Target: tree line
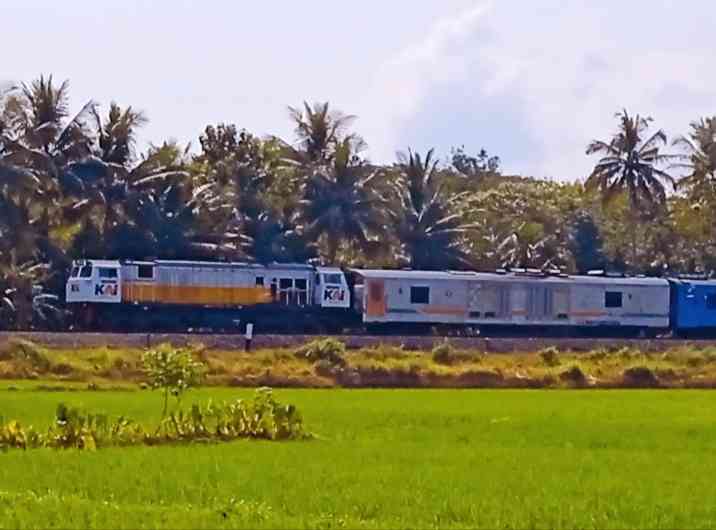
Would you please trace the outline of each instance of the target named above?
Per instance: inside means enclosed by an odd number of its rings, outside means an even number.
[[[503,267],[549,269],[581,274],[591,269],[610,269],[660,275],[687,272],[709,272],[716,268],[716,227],[712,221],[716,168],[716,116],[691,122],[689,133],[672,141],[647,118],[621,111],[613,137],[591,142],[585,150],[596,162],[588,178],[559,183],[502,173],[500,159],[483,150],[474,154],[459,146],[442,158],[432,150],[422,153],[408,149],[389,164],[373,164],[364,156],[366,143],[354,129],[355,118],[320,102],[288,108],[287,117],[294,125],[293,138],[261,137],[227,122],[208,126],[200,136],[196,152],[170,141],[137,151],[136,134],[148,121],[142,111],[112,103],[104,114],[93,100],[74,112],[68,106],[69,85],[44,76],[0,93],[0,328],[63,326],[63,291],[72,258],[145,258],[309,262],[356,266],[492,270]]]

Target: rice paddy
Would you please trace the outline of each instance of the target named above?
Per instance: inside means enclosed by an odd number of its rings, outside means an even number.
[[[298,405],[315,440],[294,442],[240,441],[231,443],[101,449],[95,452],[39,450],[0,453],[0,528],[38,527],[155,528],[357,528],[451,527],[516,528],[703,528],[716,526],[715,484],[712,478],[716,470],[715,394],[704,390],[339,390],[282,390],[275,391],[280,400]],[[157,422],[161,413],[161,396],[146,390],[71,391],[52,391],[52,386],[34,381],[0,382],[0,415],[38,426],[48,423],[59,401],[114,415],[125,415],[146,423]],[[205,388],[190,391],[184,402],[232,399],[252,393],[249,389]]]

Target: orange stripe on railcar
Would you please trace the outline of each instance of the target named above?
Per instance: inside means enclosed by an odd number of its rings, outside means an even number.
[[[425,314],[434,315],[443,315],[462,316],[466,316],[467,312],[464,307],[452,306],[431,305],[423,308],[418,311]]]

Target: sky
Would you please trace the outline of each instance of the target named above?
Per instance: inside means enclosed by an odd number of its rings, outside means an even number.
[[[290,140],[294,135],[286,106],[328,100],[333,108],[358,117],[352,126],[368,143],[367,157],[375,163],[394,162],[396,151],[434,149],[446,158],[452,146],[464,145],[469,153],[484,149],[501,158],[504,172],[561,180],[584,179],[596,160],[585,155],[585,147],[593,138],[608,138],[616,129],[615,113],[624,108],[654,118],[653,127],[664,129],[670,138],[687,133],[690,121],[716,113],[716,3],[709,0],[672,1],[668,0],[365,0],[356,3],[331,0],[276,1],[192,0],[67,0],[0,0],[0,82],[28,82],[44,73],[70,82],[72,107],[78,110],[90,98],[107,108],[112,100],[144,111],[151,122],[141,131],[139,148],[171,138],[198,146],[198,137],[207,124],[232,123],[260,135],[275,134]]]

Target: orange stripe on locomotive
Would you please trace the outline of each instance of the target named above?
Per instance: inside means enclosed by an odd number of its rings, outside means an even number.
[[[197,305],[220,307],[224,307],[270,303],[272,299],[270,289],[261,286],[253,287],[240,286],[232,287],[225,287],[167,284],[140,282],[124,282],[122,289],[122,300],[131,303],[147,303]]]

